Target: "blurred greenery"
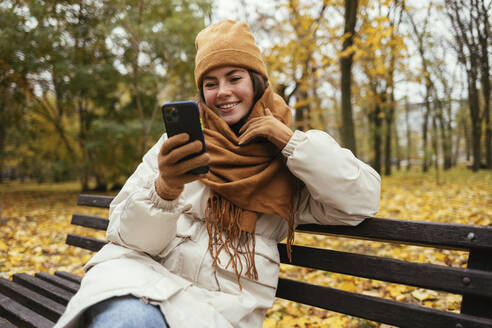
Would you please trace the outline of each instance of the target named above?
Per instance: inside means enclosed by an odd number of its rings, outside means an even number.
[[[101,190],[120,186],[139,162],[142,155],[159,137],[164,130],[158,109],[163,101],[192,98],[195,92],[193,75],[194,37],[206,25],[204,20],[211,12],[210,0],[170,1],[78,1],[34,0],[29,2],[3,1],[0,8],[0,180],[13,177],[41,182],[79,179],[83,189],[93,188]]]

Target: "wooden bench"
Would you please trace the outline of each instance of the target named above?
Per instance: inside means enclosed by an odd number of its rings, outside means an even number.
[[[352,238],[457,250],[469,251],[468,269],[429,264],[415,263],[395,259],[298,246],[293,246],[293,263],[288,262],[285,245],[279,244],[281,262],[298,266],[441,291],[462,295],[461,313],[448,312],[373,296],[365,295],[288,279],[280,278],[277,293],[277,297],[325,309],[400,327],[419,328],[465,328],[492,327],[492,227],[486,227],[371,218],[356,227],[307,225],[299,226],[296,231],[315,234],[344,236]],[[55,274],[39,273],[33,276],[21,273],[13,275],[13,281],[0,278],[0,327],[51,327],[61,314],[72,295],[78,290],[81,277],[65,272],[56,272]],[[68,233],[66,244],[95,251],[99,250],[107,242],[91,238]],[[103,230],[107,229],[108,219],[87,215],[73,214],[72,224]],[[107,196],[80,195],[77,205],[108,208],[112,198]]]

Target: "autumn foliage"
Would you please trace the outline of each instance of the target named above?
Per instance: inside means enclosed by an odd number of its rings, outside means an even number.
[[[59,269],[83,275],[83,265],[92,257],[92,252],[66,245],[65,240],[67,233],[75,233],[104,239],[104,233],[70,225],[71,215],[76,212],[107,217],[107,210],[76,207],[76,200],[79,193],[79,184],[73,183],[42,185],[11,183],[0,185],[2,216],[0,220],[0,275],[6,279],[15,273],[53,272]],[[479,225],[492,225],[492,173],[484,171],[474,174],[464,169],[454,169],[441,175],[437,184],[435,173],[400,173],[383,179],[381,205],[377,217]],[[287,265],[281,265],[281,276],[370,295],[374,295],[451,311],[459,311],[461,296],[388,283]],[[467,256],[464,252],[355,240],[338,237],[324,237],[297,233],[296,244],[400,259],[425,263],[431,263],[459,267],[466,267]],[[263,327],[383,327],[375,323],[283,300],[277,299],[268,314]]]

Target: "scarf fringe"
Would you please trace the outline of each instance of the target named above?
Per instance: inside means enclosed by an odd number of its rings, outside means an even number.
[[[249,279],[258,280],[258,274],[255,263],[255,231],[246,231],[241,229],[241,218],[245,210],[237,206],[231,202],[217,194],[212,192],[207,202],[206,215],[206,223],[209,236],[209,243],[208,248],[213,261],[214,268],[221,264],[219,256],[222,251],[226,252],[229,258],[225,266],[227,270],[231,264],[237,277],[239,287],[242,289],[240,278],[245,269],[244,275]],[[292,264],[292,247],[295,237],[295,215],[300,197],[300,192],[302,188],[302,181],[295,179],[291,202],[291,208],[287,219],[288,223],[288,233],[286,247],[288,258]]]
[[[224,267],[227,269],[232,266],[237,277],[239,286],[242,289],[240,278],[245,269],[244,275],[249,279],[258,280],[258,275],[255,263],[255,233],[242,230],[240,226],[240,220],[244,210],[218,195],[214,194],[209,197],[206,211],[207,221],[207,228],[209,236],[209,251],[213,261],[214,268],[221,264],[219,256],[223,250],[228,254],[229,260]]]
[[[291,201],[290,203],[292,207],[289,212],[289,216],[287,220],[288,222],[288,232],[286,248],[288,257],[291,264],[292,262],[292,245],[294,244],[295,234],[295,215],[297,210],[299,206],[299,202],[301,197],[301,191],[303,187],[303,182],[295,177],[294,182],[294,191],[291,196]]]

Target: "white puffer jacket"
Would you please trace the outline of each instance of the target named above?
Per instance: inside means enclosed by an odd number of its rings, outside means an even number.
[[[227,270],[223,265],[227,263],[225,252],[221,252],[222,261],[217,269],[213,269],[208,247],[208,235],[204,218],[204,212],[210,189],[198,180],[186,185],[184,191],[176,201],[165,201],[155,193],[154,181],[158,174],[157,155],[167,135],[163,135],[144,157],[142,162],[110,205],[110,222],[107,232],[108,243],[85,266],[85,274],[80,289],[69,303],[65,312],[54,327],[78,327],[82,325],[81,315],[86,308],[110,297],[131,294],[146,302],[159,305],[171,327],[261,327],[266,310],[272,305],[277,285],[279,269],[279,257],[276,245],[287,236],[287,221],[278,216],[266,214],[260,215],[256,227],[256,248],[255,261],[259,277],[258,282],[241,277],[242,291],[238,287],[236,275],[230,266]],[[380,194],[380,177],[371,167],[354,157],[350,151],[339,146],[332,137],[321,131],[313,130],[305,133],[297,130],[282,152],[292,173],[305,183],[296,215],[296,224],[311,223],[335,225],[356,225],[368,216],[372,216],[377,212]]]

